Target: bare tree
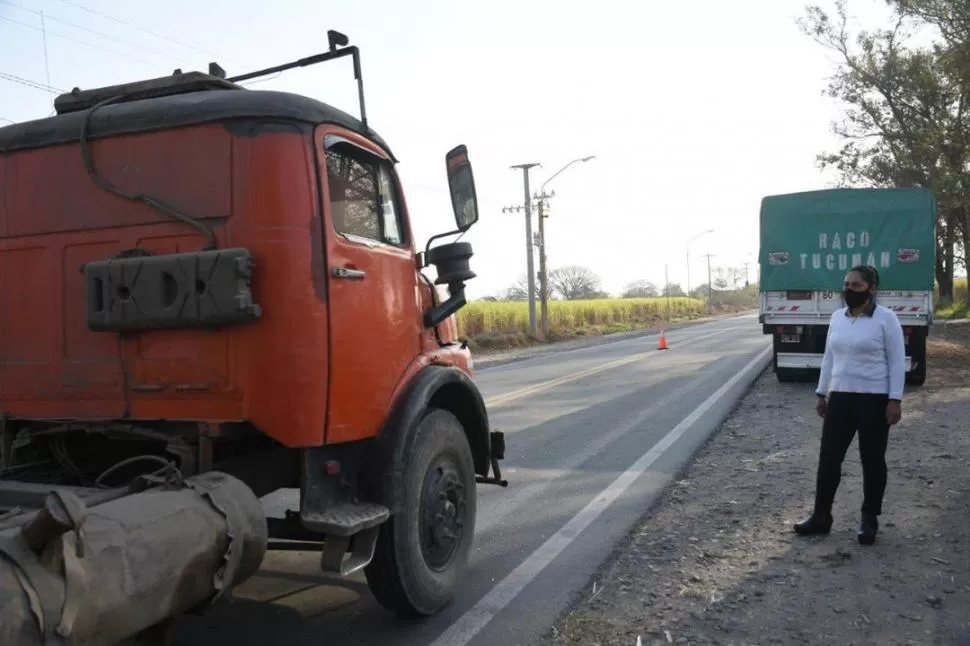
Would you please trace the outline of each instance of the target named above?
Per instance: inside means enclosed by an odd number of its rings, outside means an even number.
[[[604,295],[600,290],[600,279],[590,269],[579,266],[568,266],[556,269],[549,273],[549,281],[552,292],[558,294],[567,300],[575,300],[596,298]]]
[[[623,298],[645,298],[656,297],[660,293],[656,285],[646,280],[638,280],[627,285],[622,295]]]
[[[528,300],[528,282],[526,277],[522,276],[511,286],[507,288],[503,296],[503,300],[516,301],[524,301]],[[539,298],[538,284],[534,290],[536,299]]]
[[[744,270],[740,268],[730,267],[719,267],[715,269],[713,280],[713,288],[720,290],[734,290],[739,288],[745,281]]]

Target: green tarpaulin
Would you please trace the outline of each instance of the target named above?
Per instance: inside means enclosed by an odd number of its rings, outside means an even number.
[[[764,197],[762,201],[760,219],[761,245],[759,257],[761,271],[760,286],[762,291],[808,290],[815,291],[837,291],[842,289],[845,273],[854,265],[867,264],[878,268],[882,290],[929,290],[933,288],[936,242],[936,203],[934,194],[930,189],[912,188],[889,189],[835,189]]]

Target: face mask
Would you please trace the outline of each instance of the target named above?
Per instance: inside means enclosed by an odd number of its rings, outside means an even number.
[[[865,291],[857,291],[849,289],[845,289],[842,295],[847,306],[852,309],[858,308],[864,305],[869,299],[869,292]]]

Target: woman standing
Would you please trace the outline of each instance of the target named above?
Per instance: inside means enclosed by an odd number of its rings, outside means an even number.
[[[842,464],[855,433],[859,433],[859,449],[863,472],[864,497],[858,542],[869,546],[875,541],[887,478],[885,457],[890,427],[901,420],[901,404],[905,375],[905,348],[902,328],[894,311],[876,303],[875,297],[879,281],[878,271],[870,266],[856,266],[845,276],[843,296],[846,306],[833,314],[830,321],[817,392],[816,410],[819,416],[824,418],[818,466],[814,512],[808,519],[794,525],[795,532],[801,535],[828,534],[833,522],[831,510],[841,476]]]

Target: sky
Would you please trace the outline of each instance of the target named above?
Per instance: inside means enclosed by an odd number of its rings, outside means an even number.
[[[251,0],[131,2],[116,0],[0,0],[0,124],[49,116],[56,91],[94,87],[165,75],[176,69],[205,71],[213,59],[232,75],[293,60],[327,50],[327,29],[342,31],[360,48],[369,121],[395,151],[416,241],[453,227],[444,166],[444,153],[459,143],[467,144],[478,187],[480,221],[464,238],[475,246],[470,297],[500,294],[526,273],[525,215],[502,210],[523,202],[522,173],[511,165],[541,162],[531,173],[533,190],[570,160],[595,154],[589,163],[573,165],[547,186],[555,192],[547,225],[548,266],[583,265],[601,277],[604,289],[616,295],[629,283],[643,278],[662,285],[666,269],[672,283],[686,284],[689,263],[691,285],[706,283],[707,253],[713,266],[749,267],[756,279],[759,204],[764,195],[823,188],[836,178],[817,169],[816,154],[838,146],[829,126],[840,108],[822,93],[837,60],[796,28],[805,3],[791,0],[698,0],[689,3],[601,0],[595,3],[543,0],[493,0],[489,2],[280,0],[273,4]],[[284,73],[249,87],[301,93],[357,114],[356,87],[348,60]],[[879,0],[850,0],[850,11],[863,25],[876,25],[885,13]]]

